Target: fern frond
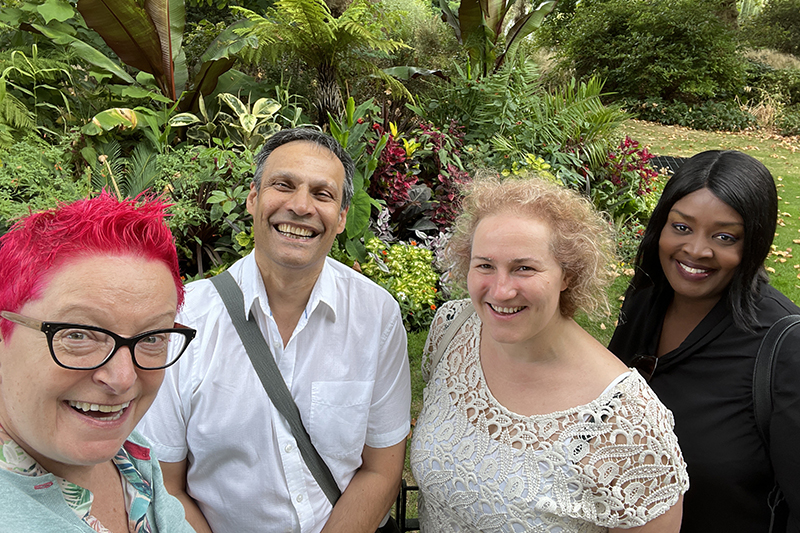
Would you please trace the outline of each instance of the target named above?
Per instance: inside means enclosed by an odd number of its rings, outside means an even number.
[[[92,170],[92,175],[91,179],[93,189],[98,190],[105,188],[115,194],[114,180],[118,187],[122,188],[121,180],[124,178],[124,170],[125,162],[121,157],[121,147],[116,140],[111,139],[97,148],[96,159],[90,162]],[[105,156],[105,163],[99,160],[101,156]]]
[[[22,130],[32,130],[35,126],[35,115],[18,99],[12,94],[6,92],[0,102],[0,123],[3,123],[15,129]]]

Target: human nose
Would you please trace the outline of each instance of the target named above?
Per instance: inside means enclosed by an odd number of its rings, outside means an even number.
[[[302,216],[310,214],[311,210],[311,195],[309,190],[305,187],[298,187],[291,195],[286,204],[286,208],[297,215]]]
[[[499,301],[507,300],[513,298],[516,294],[517,290],[512,278],[508,273],[500,271],[496,273],[492,282],[491,293],[493,298]]]
[[[132,387],[137,378],[137,370],[134,364],[130,346],[121,346],[114,352],[104,365],[95,370],[94,379],[109,388],[115,393],[121,393],[126,391]]]
[[[710,257],[713,253],[712,247],[703,236],[695,234],[689,236],[684,246],[684,250],[692,257]]]

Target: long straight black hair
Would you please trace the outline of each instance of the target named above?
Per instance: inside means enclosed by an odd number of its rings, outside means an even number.
[[[763,264],[769,252],[774,237],[777,221],[777,190],[771,174],[763,164],[754,158],[741,152],[712,150],[697,154],[684,163],[669,180],[649,221],[635,260],[636,272],[631,282],[631,290],[635,292],[651,285],[661,290],[668,282],[659,260],[659,240],[670,211],[675,203],[687,195],[704,188],[735,210],[744,220],[744,244],[742,261],[735,271],[728,290],[728,304],[736,324],[740,329],[751,330],[756,323],[755,309],[760,282],[769,280]]]

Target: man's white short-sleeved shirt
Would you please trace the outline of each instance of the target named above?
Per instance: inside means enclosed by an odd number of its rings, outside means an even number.
[[[270,402],[215,288],[208,279],[188,284],[185,304],[176,321],[199,330],[198,334],[177,364],[169,368],[157,398],[138,428],[150,441],[159,461],[178,462],[188,458],[187,492],[196,500],[214,532],[319,532],[333,509],[303,461],[288,425]],[[244,294],[245,314],[252,312],[272,351],[282,375],[298,407],[311,440],[331,470],[341,490],[345,489],[361,464],[363,445],[381,449],[401,442],[410,430],[410,382],[406,335],[397,304],[388,292],[358,273],[328,257],[303,314],[285,349],[269,307],[266,292],[253,253],[229,268]]]

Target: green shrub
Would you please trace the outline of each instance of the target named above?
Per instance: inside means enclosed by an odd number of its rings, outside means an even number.
[[[785,108],[779,117],[777,122],[777,126],[781,135],[792,136],[800,135],[800,104]]]
[[[647,100],[625,99],[624,104],[627,111],[640,119],[670,125],[678,125],[702,130],[721,131],[737,131],[752,127],[756,124],[755,118],[747,112],[743,111],[739,105],[733,102],[718,102],[710,101],[697,105],[692,105],[678,101],[667,101],[657,98],[652,98]]]
[[[800,0],[769,0],[758,14],[748,19],[742,29],[742,33],[754,46],[770,48],[800,57]]]
[[[167,192],[174,203],[170,210],[171,215],[168,221],[175,237],[182,272],[189,278],[204,277],[206,273],[230,264],[252,250],[252,218],[246,211],[245,201],[254,170],[253,154],[247,150],[242,153],[233,151],[230,145],[217,140],[214,147],[186,146],[159,157],[162,177],[157,181],[156,190]]]
[[[89,176],[82,176],[76,180],[73,176],[71,160],[72,156],[68,138],[52,146],[32,133],[28,136],[6,149],[0,149],[0,232],[4,233],[13,222],[14,218],[27,214],[32,210],[39,210],[54,207],[59,201],[68,202],[87,196],[92,190]]]
[[[615,229],[615,233],[617,245],[616,253],[617,258],[624,267],[631,267],[634,263],[635,257],[643,237],[646,227],[642,222],[637,219],[632,219],[624,223],[618,225]]]
[[[747,86],[758,90],[750,92],[757,97],[761,94],[768,94],[787,105],[800,104],[800,69],[786,68],[776,69],[762,63],[751,61],[747,61]]]
[[[401,41],[410,46],[410,48],[397,50],[392,55],[392,63],[396,65],[409,65],[429,69],[447,69],[454,63],[454,57],[461,57],[464,62],[466,57],[461,46],[456,39],[451,28],[441,20],[441,9],[435,8],[429,0],[381,0],[379,6],[383,10],[394,15],[394,24],[388,25],[385,30],[389,39]]]
[[[413,331],[428,328],[440,300],[437,287],[439,275],[432,266],[434,256],[432,251],[420,246],[414,241],[407,243],[398,243],[388,246],[377,238],[372,238],[366,244],[371,259],[361,266],[362,272],[371,279],[388,290],[399,303],[405,324],[409,330]]]
[[[576,9],[574,16],[561,33],[562,44],[558,49],[560,69],[573,69],[580,79],[595,73],[606,80],[606,90],[624,96],[640,98],[655,97],[693,102],[732,97],[740,92],[744,82],[742,62],[737,52],[735,34],[714,15],[718,5],[711,0],[594,0],[581,3]]]

